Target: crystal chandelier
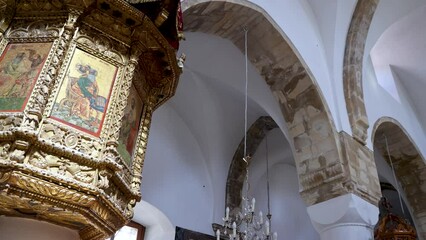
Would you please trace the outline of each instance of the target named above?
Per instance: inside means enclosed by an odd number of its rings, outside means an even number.
[[[216,234],[217,240],[220,240],[222,236],[230,240],[277,240],[277,232],[271,233],[271,219],[272,215],[270,212],[269,189],[269,170],[267,137],[265,137],[266,145],[266,162],[267,184],[267,190],[268,212],[265,220],[261,210],[257,216],[255,212],[255,205],[256,201],[255,198],[249,198],[248,194],[250,186],[248,181],[249,173],[249,167],[250,157],[247,153],[247,109],[248,69],[247,36],[248,30],[245,26],[244,30],[245,42],[245,115],[244,155],[243,160],[246,165],[245,185],[246,189],[243,194],[242,201],[242,210],[238,212],[235,216],[231,216],[229,207],[226,207],[225,216],[223,219],[224,224],[221,228],[216,230]]]

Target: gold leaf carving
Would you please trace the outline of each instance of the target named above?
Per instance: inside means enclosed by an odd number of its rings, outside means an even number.
[[[36,152],[30,156],[28,163],[33,166],[38,168],[48,170],[52,174],[56,174],[62,176],[69,177],[67,178],[72,178],[80,182],[90,184],[94,181],[95,172],[93,168],[81,165],[78,164],[67,159],[56,157],[58,156],[51,155],[41,152]]]
[[[0,160],[6,160],[8,157],[10,151],[11,145],[10,143],[2,143],[4,144],[0,145]]]
[[[71,133],[72,134],[67,135],[64,140],[66,146],[73,148],[73,147],[77,146],[77,145],[79,142],[79,138],[77,134]]]
[[[69,12],[67,22],[63,26],[61,34],[56,38],[54,46],[46,61],[45,67],[42,71],[41,77],[37,82],[34,88],[32,96],[27,104],[26,110],[27,114],[26,119],[25,117],[23,126],[32,129],[39,128],[39,123],[49,99],[49,90],[52,86],[62,65],[66,53],[70,45],[74,32],[76,28],[75,23],[79,15],[77,12]]]
[[[47,169],[48,165],[48,164],[45,158],[38,153],[36,153],[32,155],[29,160],[29,164],[30,164],[36,167],[43,169]]]
[[[97,186],[102,189],[106,189],[109,188],[109,178],[110,178],[112,174],[104,170],[103,170],[99,172],[99,177]]]
[[[141,174],[152,113],[156,106],[171,97],[176,85],[175,52],[151,21],[141,12],[120,0],[106,0],[111,10],[100,9],[100,2],[77,0],[0,0],[0,54],[9,43],[22,42],[50,42],[52,46],[23,112],[18,113],[0,112],[0,189],[7,187],[7,191],[0,191],[0,213],[12,216],[35,216],[39,220],[43,220],[80,230],[80,238],[85,239],[103,239],[124,225],[133,215],[133,208],[140,197]],[[100,136],[96,137],[52,119],[50,114],[76,47],[102,60],[112,64],[118,68],[105,116]],[[134,84],[145,105],[136,145],[133,166],[125,166],[117,150],[118,138],[130,88]],[[12,11],[5,8],[5,1],[14,3]],[[113,16],[117,9],[123,16]],[[145,53],[149,55],[146,59],[140,56]]]
[[[40,137],[47,140],[57,144],[63,144],[70,149],[76,150],[80,153],[86,155],[88,159],[91,157],[95,158],[99,157],[102,150],[103,146],[99,139],[89,136],[76,133],[76,131],[64,126],[60,126],[49,119],[46,123],[42,125],[41,130]]]
[[[82,228],[88,222],[82,215],[77,213],[73,211],[68,210],[55,204],[48,202],[44,199],[44,201],[36,200],[33,195],[31,198],[19,194],[19,196],[11,194],[6,195],[4,192],[0,192],[0,214],[4,214],[14,216],[23,217],[27,217],[37,213],[37,219],[41,220],[52,221],[63,226],[73,228]]]
[[[6,115],[2,114],[1,116],[0,114],[0,132],[3,131],[7,131],[11,129],[12,128],[17,127],[21,124],[22,120],[22,114],[21,116],[17,115]]]
[[[131,44],[130,43],[129,39],[131,38],[132,31],[129,27],[103,12],[98,10],[93,10],[91,14],[86,17],[85,21],[86,21],[91,25],[98,29],[102,29],[103,31],[107,30],[105,26],[108,26],[108,33],[116,39],[118,39],[122,42],[127,44]]]
[[[11,174],[10,172],[0,172],[0,183],[4,183],[5,182],[10,178]]]
[[[79,30],[76,34],[75,41],[77,42],[78,46],[83,48],[87,51],[109,62],[112,60],[120,64],[120,65],[124,65],[127,61],[129,53],[129,46],[105,34],[97,29],[85,24],[79,28]],[[114,64],[114,62],[111,63]]]
[[[95,201],[95,198],[81,193],[74,190],[69,189],[62,187],[36,179],[24,176],[20,176],[16,182],[17,186],[28,191],[35,192],[42,195],[59,199],[63,201],[66,201],[80,205],[86,206],[90,204]]]
[[[12,153],[10,157],[10,159],[17,162],[22,163],[25,157],[25,152],[24,150],[16,149],[12,152]]]
[[[65,5],[60,1],[58,0],[25,0],[20,4],[18,5],[17,10],[21,15],[28,15],[33,12],[39,12],[48,11],[50,12],[64,10]]]
[[[50,22],[41,20],[39,21],[31,22],[21,21],[14,24],[10,31],[6,32],[6,37],[10,39],[27,39],[34,38],[54,39],[58,37],[61,29],[63,25],[63,23],[56,21],[52,21]]]
[[[1,0],[0,3],[0,35],[2,35],[2,34],[8,27],[13,18],[13,16],[15,12],[16,4],[13,2],[15,1],[5,0]]]

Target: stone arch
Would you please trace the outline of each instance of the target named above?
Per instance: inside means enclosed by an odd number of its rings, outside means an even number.
[[[356,140],[365,145],[368,134],[367,132],[369,125],[364,100],[362,84],[362,78],[363,60],[365,43],[367,38],[369,28],[374,14],[378,4],[379,0],[358,0],[349,28],[346,40],[346,45],[344,57],[343,74],[343,78],[344,92],[348,116],[352,131],[352,135]]]
[[[244,156],[244,137],[240,143],[234,155],[231,163],[229,169],[226,186],[226,202],[225,206],[227,206],[231,209],[237,209],[240,205],[242,198],[242,192],[245,176],[246,164],[241,160]],[[260,144],[263,140],[268,132],[279,127],[276,123],[271,117],[267,116],[262,116],[257,119],[250,127],[247,131],[247,155],[253,156]]]
[[[361,156],[358,154],[360,150],[351,155],[351,151],[342,152],[342,150],[353,145],[344,134],[339,136],[336,132],[329,109],[316,82],[311,75],[309,70],[298,56],[290,42],[280,28],[262,8],[246,0],[221,1],[189,0],[183,2],[184,18],[184,31],[201,32],[218,36],[229,40],[244,53],[244,36],[242,32],[243,25],[252,26],[248,33],[249,45],[248,59],[269,86],[272,92],[278,101],[289,130],[290,143],[294,146],[294,154],[302,198],[309,206],[348,193],[354,193],[376,204],[380,192],[377,174],[362,184],[359,180],[359,172],[351,171],[348,158],[355,156],[354,162],[365,161],[370,162],[365,166],[370,166],[372,156],[361,151]],[[375,171],[374,160],[372,169]],[[367,186],[370,182],[374,187]]]
[[[421,239],[426,239],[426,166],[424,158],[418,149],[418,148],[401,124],[395,119],[388,117],[383,117],[375,123],[372,136],[373,145],[377,151],[379,151],[385,160],[390,164],[386,148],[384,135],[387,139],[389,148],[389,154],[394,167],[396,176],[400,183],[407,197],[414,220],[417,226],[418,234]]]

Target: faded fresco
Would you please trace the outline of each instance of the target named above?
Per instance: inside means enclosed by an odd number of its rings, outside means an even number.
[[[133,85],[132,85],[126,107],[124,111],[124,114],[122,122],[122,126],[120,130],[118,151],[130,168],[131,165],[133,153],[137,138],[141,116],[142,113],[143,103],[139,96],[137,91]]]
[[[55,101],[51,116],[54,119],[78,129],[96,136],[99,136],[102,126],[114,81],[117,71],[117,67],[85,52],[81,50],[76,49],[69,65],[58,94]]]
[[[48,55],[51,48],[52,43],[13,43],[8,45],[0,58],[0,111],[22,111],[26,104],[40,72]]]

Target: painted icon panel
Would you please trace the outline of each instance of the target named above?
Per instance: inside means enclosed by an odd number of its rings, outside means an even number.
[[[143,103],[134,85],[132,85],[129,95],[126,107],[124,111],[124,115],[122,121],[122,126],[120,130],[118,151],[127,165],[131,168],[132,158],[136,142],[142,113]]]
[[[52,43],[9,43],[0,58],[0,111],[6,111],[10,112],[23,111],[42,68],[51,48]]]
[[[79,49],[75,49],[74,53],[66,71],[66,75],[63,80],[57,96],[55,100],[54,106],[51,114],[51,118],[70,126],[98,137],[101,131],[107,107],[118,68],[116,66],[83,51]]]

